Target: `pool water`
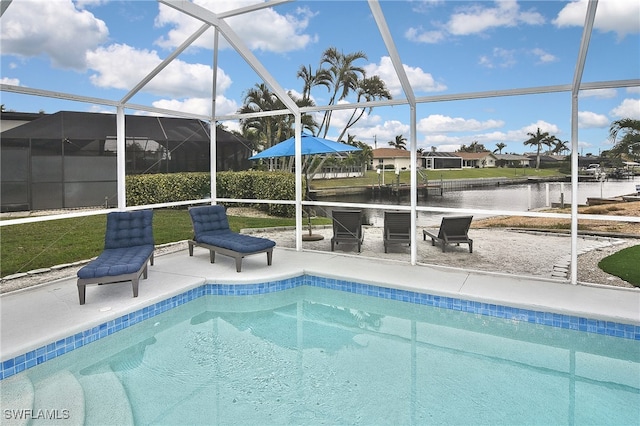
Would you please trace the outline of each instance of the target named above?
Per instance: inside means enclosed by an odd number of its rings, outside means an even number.
[[[32,397],[34,408],[65,415],[79,424],[530,424],[638,424],[640,417],[640,341],[545,326],[302,285],[289,290],[253,296],[204,296],[2,381],[4,397],[12,388],[11,401],[3,400],[4,420],[7,408],[26,406]]]

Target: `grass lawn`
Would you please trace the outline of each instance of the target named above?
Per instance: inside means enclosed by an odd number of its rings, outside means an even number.
[[[640,258],[640,245],[636,245],[619,251],[601,260],[598,265],[602,270],[608,273],[619,277],[637,287],[640,287],[640,269],[638,266],[638,261]]]
[[[533,176],[540,177],[567,176],[558,169],[539,169],[539,170],[528,168],[470,168],[459,170],[425,170],[428,180],[451,179],[496,178],[502,177],[511,179],[529,177]],[[338,178],[330,179],[314,179],[311,184],[311,189],[322,189],[349,186],[360,186],[377,185],[379,177],[375,171],[367,171],[364,177]],[[410,184],[410,170],[400,172],[400,184]],[[396,183],[396,176],[393,171],[387,171],[385,174],[385,183]],[[420,175],[417,180],[421,180]]]
[[[106,216],[98,215],[77,218],[63,219],[7,226],[1,228],[0,261],[0,277],[37,269],[89,259],[99,255],[103,248],[106,223]],[[154,211],[153,228],[156,245],[189,239],[192,235],[191,220],[186,210],[163,209]],[[295,218],[269,218],[229,216],[230,227],[235,231],[246,228],[257,228],[281,226],[295,226]],[[313,223],[326,224],[331,220],[324,218],[316,218]]]

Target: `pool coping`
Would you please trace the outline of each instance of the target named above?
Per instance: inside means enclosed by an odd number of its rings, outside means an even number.
[[[297,252],[289,249],[281,249],[292,266],[264,267],[254,260],[246,273],[236,274],[231,259],[212,265],[197,258],[205,256],[204,252],[191,258],[181,253],[162,256],[158,266],[151,267],[149,280],[142,280],[141,284],[153,280],[158,291],[145,293],[143,297],[131,299],[129,284],[109,286],[109,303],[119,306],[98,308],[99,315],[84,315],[88,309],[76,308],[75,280],[68,279],[0,299],[3,308],[7,307],[6,300],[36,295],[59,298],[64,293],[64,299],[60,306],[80,313],[85,319],[47,333],[35,333],[32,339],[28,339],[29,330],[24,330],[27,338],[19,344],[14,340],[8,351],[4,335],[8,324],[17,325],[18,318],[11,318],[2,308],[2,369],[0,379],[10,372],[33,366],[115,332],[129,325],[131,312],[146,318],[176,305],[182,300],[204,292],[206,288],[225,288],[226,293],[232,294],[236,290],[248,292],[253,288],[264,288],[265,283],[289,283],[304,276],[330,283],[328,288],[342,289],[351,285],[375,291],[379,294],[400,295],[401,299],[423,300],[423,304],[501,317],[505,315],[510,319],[640,340],[640,313],[632,308],[640,306],[640,292],[565,284],[552,280],[501,274],[473,272],[456,269],[420,265],[412,266],[402,262],[320,253]],[[88,297],[89,308],[104,304],[100,298],[106,290],[96,288]],[[195,268],[189,275],[175,272],[178,265]],[[610,306],[609,313],[593,310],[594,304]],[[208,278],[212,270],[220,273],[217,278]],[[165,285],[176,280],[180,281],[180,285]],[[622,304],[627,304],[627,309],[620,309]],[[226,270],[233,268],[234,274]]]

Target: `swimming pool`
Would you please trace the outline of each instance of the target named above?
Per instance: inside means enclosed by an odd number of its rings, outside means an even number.
[[[2,381],[4,419],[26,416],[67,416],[88,424],[121,423],[241,423],[245,424],[390,423],[636,423],[640,412],[640,345],[638,327],[615,324],[485,304],[315,277],[305,277],[255,285],[206,285],[91,330],[83,336],[89,344]],[[27,359],[44,359],[79,344],[67,339]],[[98,339],[119,330],[116,335]]]

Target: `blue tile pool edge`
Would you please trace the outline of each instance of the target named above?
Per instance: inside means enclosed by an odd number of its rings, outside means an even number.
[[[294,278],[255,284],[206,284],[86,330],[64,338],[2,362],[0,373],[0,381],[47,361],[169,310],[206,295],[231,296],[245,296],[265,294],[294,288],[306,285],[410,303],[459,311],[536,324],[640,341],[640,326],[552,313],[478,302],[399,289],[388,288],[370,284],[364,284],[343,280],[307,275],[302,275]]]

